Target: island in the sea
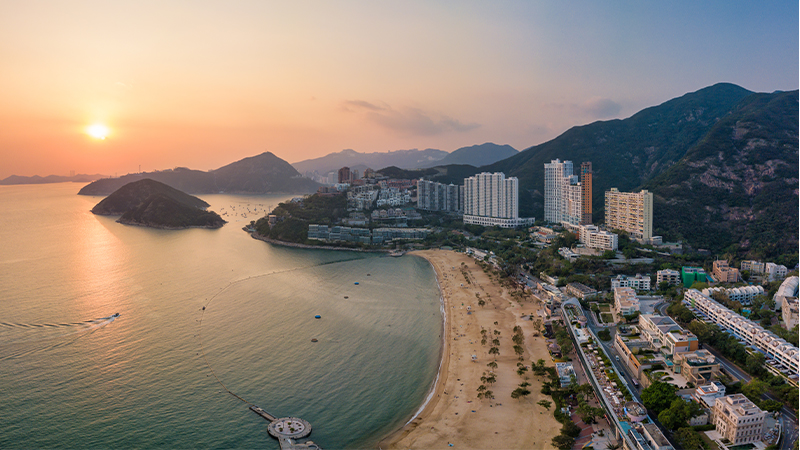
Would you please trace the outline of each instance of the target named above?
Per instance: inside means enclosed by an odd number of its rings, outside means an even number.
[[[167,185],[151,179],[143,179],[122,186],[96,205],[90,212],[99,215],[121,215],[117,222],[124,224],[166,229],[183,229],[192,227],[209,228],[221,228],[226,222],[216,213],[205,209],[210,205],[202,200]]]

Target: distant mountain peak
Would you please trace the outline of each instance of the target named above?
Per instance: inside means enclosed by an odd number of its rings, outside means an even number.
[[[78,194],[85,195],[107,195],[129,182],[146,178],[151,178],[179,190],[196,194],[225,192],[230,193],[259,194],[281,192],[306,193],[315,191],[319,185],[311,180],[302,177],[289,163],[270,152],[266,151],[260,154],[242,159],[208,172],[188,169],[158,171],[144,174],[131,174],[118,178],[106,178],[98,180],[84,187]]]

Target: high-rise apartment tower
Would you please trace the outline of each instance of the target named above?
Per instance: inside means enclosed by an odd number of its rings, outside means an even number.
[[[629,232],[632,238],[640,242],[652,243],[653,211],[653,194],[645,189],[638,193],[631,193],[619,192],[615,187],[605,193],[605,226],[609,229],[615,229]]]
[[[582,194],[582,211],[580,225],[587,225],[592,223],[592,162],[582,162],[580,170],[580,174]]]
[[[571,161],[561,161],[557,159],[544,164],[545,173],[544,212],[544,220],[553,223],[560,223],[563,219],[562,213],[566,207],[566,202],[563,194],[564,178],[568,177],[573,175],[573,165]]]

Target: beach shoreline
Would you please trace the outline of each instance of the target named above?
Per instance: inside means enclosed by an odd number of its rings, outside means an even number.
[[[390,253],[392,250],[380,249],[374,249],[352,248],[347,247],[325,246],[312,245],[288,242],[274,239],[264,236],[254,231],[250,231],[246,226],[242,229],[251,235],[252,239],[260,240],[274,245],[286,247],[297,248],[321,250],[328,250],[347,251],[371,253]]]
[[[550,399],[541,393],[542,380],[529,374],[521,376],[516,373],[518,359],[512,348],[512,330],[516,325],[522,328],[526,339],[523,363],[530,366],[531,360],[543,359],[552,366],[544,338],[534,336],[533,322],[521,319],[523,315],[532,313],[540,307],[534,300],[518,302],[470,257],[464,254],[446,250],[423,250],[409,253],[427,260],[434,269],[444,312],[442,356],[437,377],[425,401],[408,422],[378,442],[377,448],[430,448],[451,446],[461,448],[551,448],[551,439],[559,433],[560,425],[549,411],[536,403],[541,399]],[[477,389],[487,371],[487,361],[495,361],[497,382],[486,386],[494,392],[494,399],[477,399]],[[495,358],[488,354],[489,346],[480,344],[482,329],[500,332],[500,355]],[[526,398],[515,400],[509,394],[523,381],[529,382],[531,394]],[[484,299],[486,306],[478,306],[478,298]]]

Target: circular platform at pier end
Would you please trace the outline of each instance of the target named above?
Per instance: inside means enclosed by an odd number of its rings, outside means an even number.
[[[308,436],[311,432],[312,427],[310,423],[302,419],[294,417],[287,417],[283,418],[279,418],[269,424],[268,431],[271,435],[280,440],[281,438],[298,439]]]

